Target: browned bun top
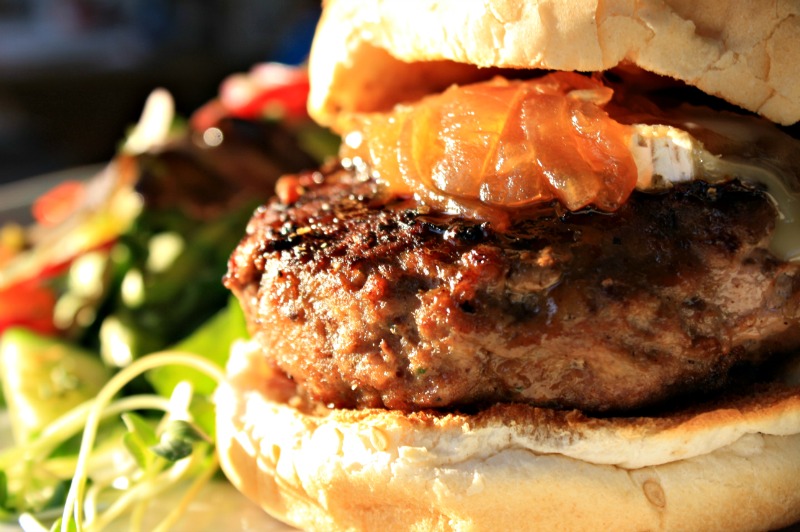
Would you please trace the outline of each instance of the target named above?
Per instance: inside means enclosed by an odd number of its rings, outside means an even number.
[[[318,122],[336,128],[336,118],[342,113],[377,111],[450,85],[487,77],[486,67],[588,71],[604,71],[622,64],[633,64],[645,70],[679,80],[786,126],[800,120],[800,2],[775,0],[723,0],[703,3],[692,0],[533,0],[522,2],[511,0],[404,0],[327,0],[310,56],[311,92],[308,109]]]
[[[520,405],[499,405],[477,414],[420,412],[410,414],[381,410],[335,410],[307,405],[291,397],[289,381],[272,370],[255,345],[241,344],[234,349],[228,367],[228,381],[217,390],[218,449],[223,470],[236,487],[278,518],[307,530],[485,530],[524,529],[535,530],[762,530],[779,528],[800,519],[800,398],[793,378],[785,385],[776,384],[759,394],[746,394],[661,417],[599,418]]]

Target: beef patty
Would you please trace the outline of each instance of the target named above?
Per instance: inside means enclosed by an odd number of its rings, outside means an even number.
[[[335,168],[324,174],[310,173],[287,178],[278,186],[282,196],[256,211],[245,237],[231,257],[225,283],[239,298],[266,358],[295,381],[301,391],[315,400],[338,407],[383,407],[405,410],[464,407],[499,402],[517,402],[598,412],[612,412],[659,404],[669,398],[723,385],[734,369],[747,368],[800,347],[800,265],[778,261],[767,249],[776,213],[768,197],[736,182],[713,186],[699,182],[683,184],[663,193],[635,193],[617,213],[564,212],[552,205],[500,232],[490,224],[427,212],[410,198],[387,195],[369,178],[352,169]]]

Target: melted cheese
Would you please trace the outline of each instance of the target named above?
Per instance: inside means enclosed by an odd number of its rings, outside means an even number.
[[[778,258],[789,261],[800,260],[800,196],[789,184],[796,182],[785,168],[770,163],[768,159],[743,160],[731,155],[724,158],[710,153],[699,141],[686,131],[673,126],[636,124],[633,128],[630,147],[638,170],[637,190],[654,191],[666,189],[677,183],[700,179],[710,183],[722,182],[737,179],[763,189],[773,201],[778,212],[775,228],[769,250]],[[727,124],[722,121],[722,129],[728,136],[733,131],[736,143],[754,140],[754,131],[743,127],[731,119]],[[719,129],[721,123],[712,124]]]

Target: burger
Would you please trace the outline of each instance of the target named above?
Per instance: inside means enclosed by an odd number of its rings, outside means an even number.
[[[328,0],[310,53],[310,114],[343,137],[340,156],[321,169],[285,176],[277,183],[275,198],[257,210],[232,257],[224,283],[240,299],[252,337],[234,349],[217,400],[218,449],[223,470],[235,486],[277,518],[303,529],[330,530],[769,530],[800,521],[800,145],[796,124],[800,116],[800,6],[796,3],[655,1]]]

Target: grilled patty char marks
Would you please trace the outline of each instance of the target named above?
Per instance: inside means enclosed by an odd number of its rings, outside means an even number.
[[[424,212],[411,199],[384,196],[376,184],[353,171],[337,168],[326,173],[305,173],[288,182],[288,189],[306,192],[285,205],[277,199],[256,211],[244,239],[231,257],[225,284],[239,297],[266,358],[296,381],[300,390],[315,400],[338,407],[382,407],[410,410],[515,402],[610,413],[657,404],[671,397],[723,385],[732,366],[759,362],[800,346],[800,278],[797,265],[779,262],[766,250],[775,215],[773,204],[762,194],[736,183],[712,186],[696,181],[659,194],[636,193],[617,213],[564,213],[552,207],[500,233],[487,224]]]

